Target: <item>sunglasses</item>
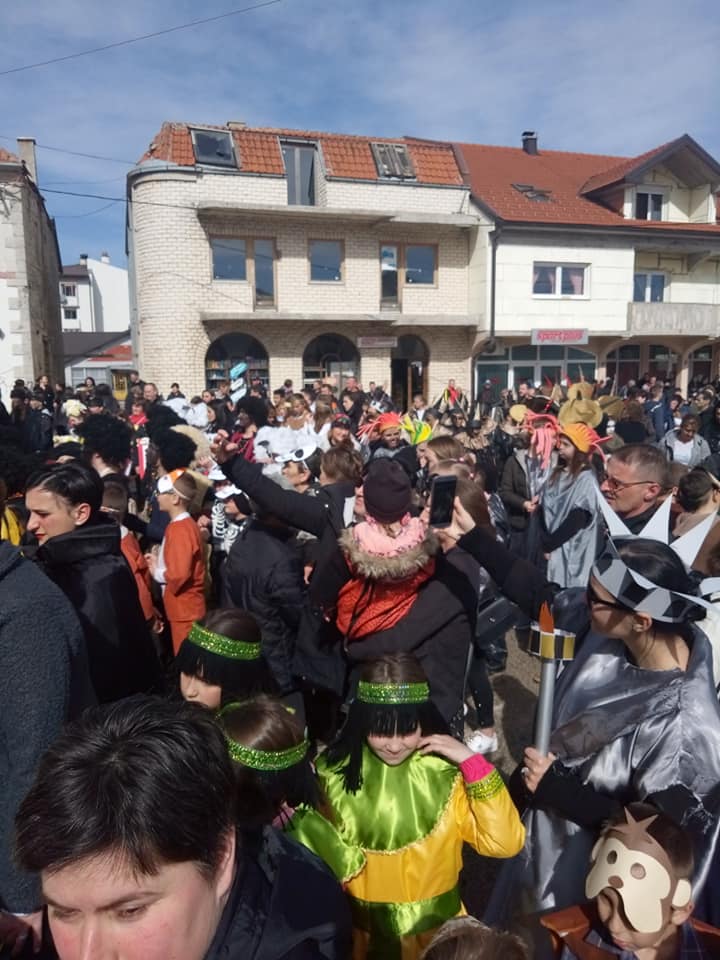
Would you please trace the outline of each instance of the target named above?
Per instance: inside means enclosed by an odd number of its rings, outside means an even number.
[[[645,480],[630,482],[624,482],[608,475],[605,477],[605,483],[611,491],[616,492],[635,485],[652,484],[658,482],[653,480]]]
[[[594,606],[603,606],[608,608],[615,609],[625,612],[628,612],[629,608],[625,605],[619,603],[615,601],[609,601],[602,598],[597,594],[592,585],[588,584],[586,592],[586,596],[588,607],[592,608]]]

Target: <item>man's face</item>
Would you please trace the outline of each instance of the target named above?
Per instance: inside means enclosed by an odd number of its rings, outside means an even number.
[[[152,384],[145,384],[143,391],[143,396],[146,401],[151,402],[155,402],[158,397],[158,392],[156,387]]]
[[[412,402],[414,410],[420,410],[423,406],[423,401],[422,397],[417,396],[413,398]]]
[[[392,428],[387,430],[382,433],[382,441],[384,446],[389,449],[395,449],[399,447],[401,440],[401,429],[399,428]]]
[[[83,524],[88,519],[90,510],[87,504],[72,506],[64,499],[41,487],[37,487],[27,491],[25,500],[29,515],[27,530],[35,536],[41,545],[53,537],[72,532],[78,526]]]
[[[606,478],[601,485],[601,489],[606,499],[614,511],[624,517],[632,518],[646,511],[654,505],[662,491],[658,483],[647,475],[647,467],[644,472],[634,465],[618,462],[611,458],[606,468]]]
[[[329,442],[331,446],[336,446],[348,443],[350,432],[349,428],[342,426],[336,426],[331,427],[329,434]]]
[[[283,464],[282,473],[291,484],[295,488],[307,485],[309,482],[309,474],[304,464],[292,461],[288,461],[287,463]]]
[[[518,396],[521,398],[528,396],[528,386],[525,382],[521,382],[518,387]]]
[[[682,422],[678,437],[681,442],[686,443],[691,441],[696,435],[698,428],[698,422],[693,419]]]
[[[161,865],[155,875],[135,874],[129,866],[119,864],[116,858],[98,857],[77,862],[52,873],[44,872],[42,876],[43,893],[48,904],[48,919],[59,960],[172,960],[202,960],[210,946],[222,913],[224,902],[232,884],[234,869],[234,843],[228,841],[232,857],[224,860],[215,877],[207,879],[192,861]]]

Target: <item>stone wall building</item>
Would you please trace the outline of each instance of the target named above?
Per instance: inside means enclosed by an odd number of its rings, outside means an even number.
[[[54,221],[48,216],[43,199],[38,189],[34,139],[18,139],[19,156],[0,148],[0,392],[6,402],[14,381],[19,378],[29,381],[45,372],[52,379],[61,379],[63,374],[63,354],[61,334],[59,280],[61,265]]]

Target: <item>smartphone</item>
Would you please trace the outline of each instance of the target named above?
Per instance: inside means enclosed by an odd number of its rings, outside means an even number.
[[[441,528],[449,526],[452,521],[453,510],[457,484],[457,476],[438,476],[433,478],[430,496],[430,512],[429,523],[431,527]]]

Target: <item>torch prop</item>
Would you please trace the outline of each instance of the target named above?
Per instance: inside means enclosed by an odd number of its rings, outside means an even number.
[[[535,748],[544,756],[548,756],[552,726],[555,685],[559,664],[574,659],[575,635],[556,628],[553,611],[547,603],[543,603],[539,615],[538,622],[531,624],[530,653],[541,659],[541,677],[535,729]]]

